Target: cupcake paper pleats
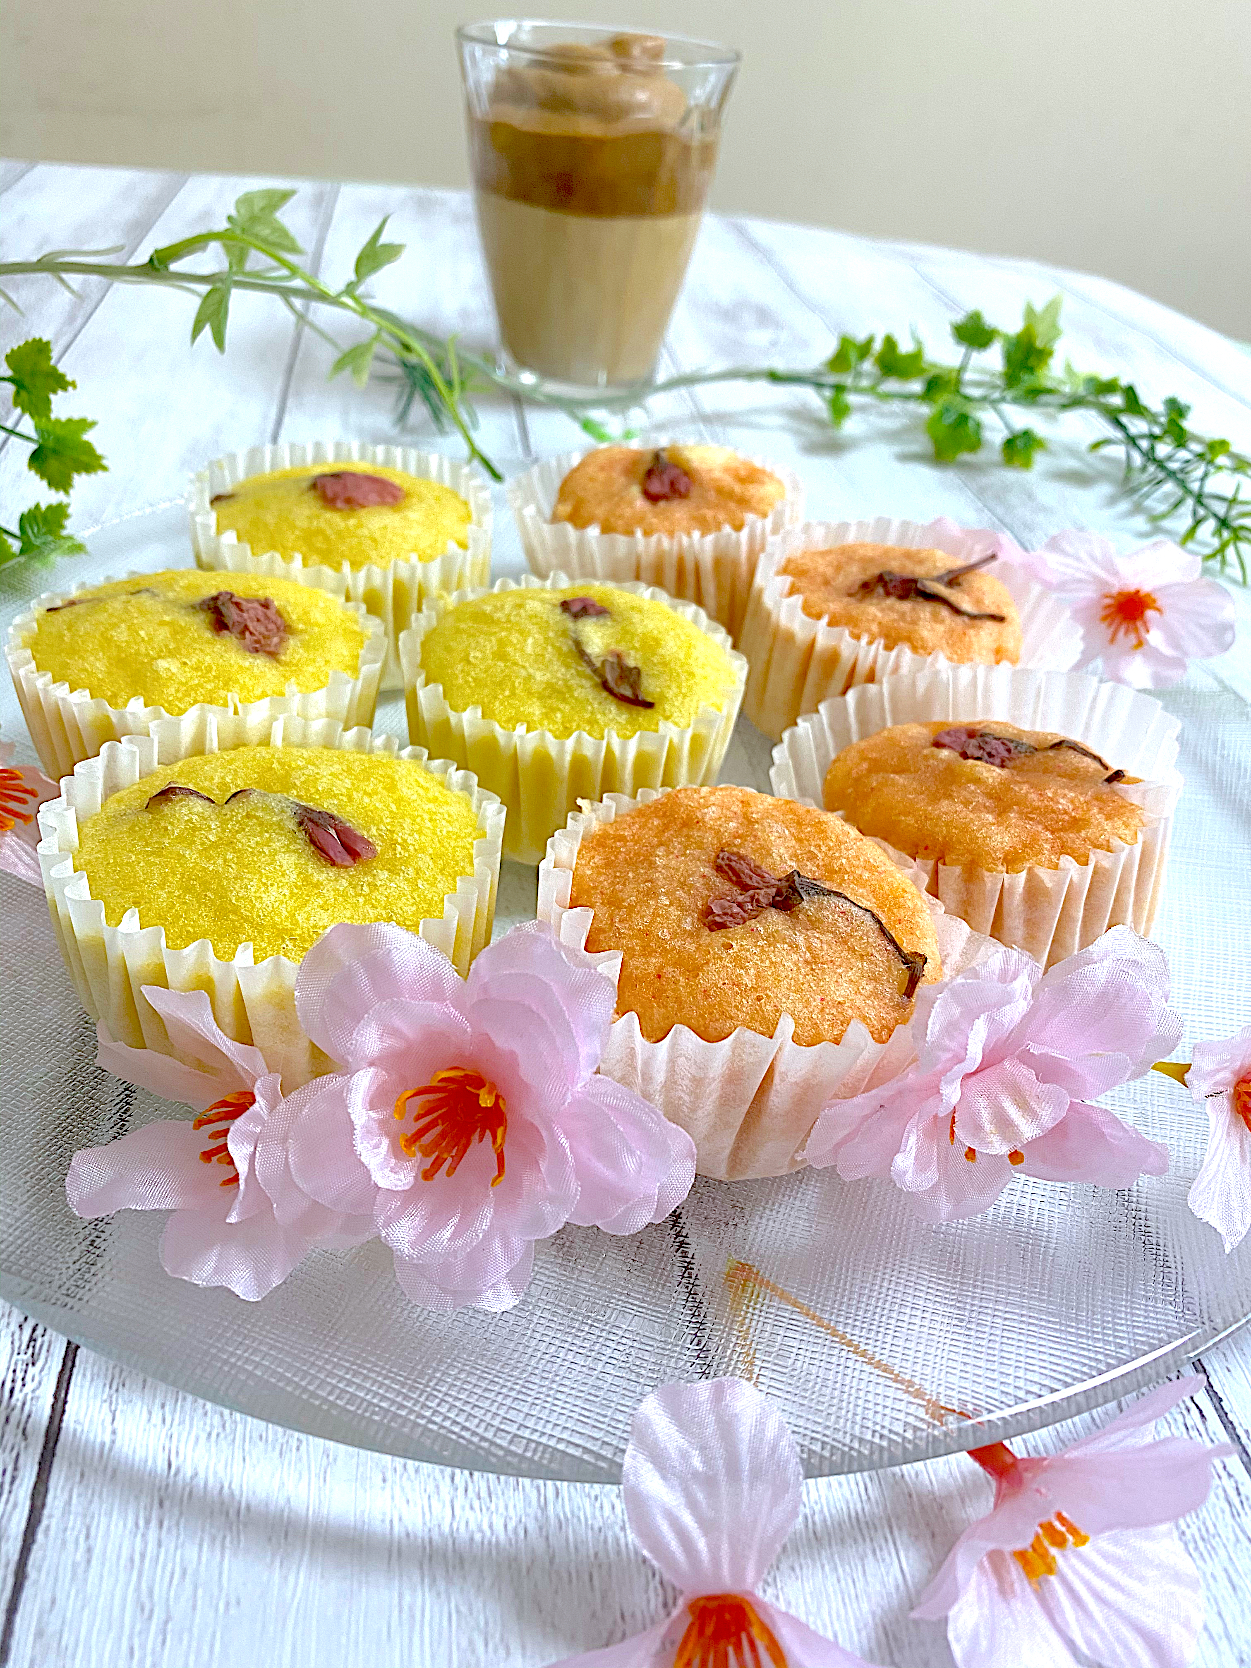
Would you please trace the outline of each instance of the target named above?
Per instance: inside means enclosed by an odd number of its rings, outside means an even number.
[[[442,455],[406,447],[366,445],[358,442],[265,445],[220,457],[193,478],[191,500],[191,537],[197,563],[203,568],[276,575],[309,584],[359,603],[384,623],[387,645],[382,687],[399,688],[398,637],[427,602],[440,593],[485,584],[489,577],[493,514],[490,489],[477,470]],[[230,530],[219,531],[211,500],[252,476],[318,463],[375,465],[440,482],[464,498],[472,510],[466,548],[449,541],[446,551],[425,561],[415,558],[353,568],[346,561],[337,568],[275,553],[253,550]]]
[[[885,1081],[905,1067],[913,1052],[904,1026],[883,1044],[875,1043],[860,1021],[853,1021],[840,1043],[795,1044],[791,1019],[784,1015],[771,1038],[740,1026],[725,1040],[710,1044],[686,1026],[675,1026],[661,1042],[643,1038],[636,1013],[628,1012],[614,1019],[599,1069],[653,1103],[696,1141],[698,1174],[729,1180],[780,1175],[801,1167],[799,1155],[825,1103],[832,1097],[850,1097]],[[572,879],[581,840],[587,832],[658,796],[647,788],[632,798],[614,793],[570,816],[567,826],[553,835],[539,870],[538,916],[550,924],[562,943],[584,950],[594,915],[591,908],[570,909]],[[947,913],[938,901],[928,897],[945,977],[971,966],[993,949],[990,941]],[[621,962],[618,953],[606,951],[597,956],[604,975],[616,980]],[[924,878],[902,862],[921,891]]]
[[[275,746],[306,746],[397,754],[397,741],[361,728],[346,731],[332,721],[280,718],[261,734],[241,715],[205,718],[191,715],[159,721],[148,735],[107,742],[97,757],[80,762],[62,784],[61,796],[40,809],[38,854],[52,919],[66,965],[86,1010],[120,1043],[179,1057],[161,1018],[142,993],[143,985],[208,992],[215,1022],[228,1038],[260,1048],[288,1091],[330,1066],[302,1031],[295,1014],[294,987],[299,964],[279,955],[255,963],[250,944],[241,945],[229,961],[219,958],[206,938],[179,949],[169,949],[162,924],[142,925],[137,909],[129,909],[115,927],[107,923],[103,904],[91,895],[86,874],[73,868],[79,822],[97,812],[110,795],[131,786],[163,764],[257,742]],[[430,760],[422,748],[408,748],[398,756],[414,759],[470,799],[481,834],[474,846],[474,867],[445,898],[442,916],[421,922],[420,937],[447,955],[462,975],[490,936],[500,864],[504,810],[494,795],[481,789],[472,775],[443,760]]]
[[[740,531],[727,527],[716,533],[683,535],[605,534],[597,527],[577,528],[566,522],[552,522],[551,516],[563,478],[588,452],[576,450],[542,462],[508,484],[507,492],[531,570],[543,579],[559,571],[579,579],[595,579],[616,584],[634,581],[660,588],[677,598],[697,604],[738,642],[757,562],[769,539],[803,520],[804,487],[795,472],[761,457],[748,459],[775,474],[785,485],[785,495],[767,516],[749,516]]]
[[[70,773],[78,762],[97,755],[106,742],[148,733],[155,723],[172,720],[200,731],[223,717],[242,717],[249,740],[267,737],[276,719],[287,717],[332,722],[347,730],[372,724],[387,648],[384,625],[358,602],[342,598],[366,635],[355,677],[340,670],[329,671],[324,688],[303,692],[290,685],[286,693],[248,702],[233,694],[225,704],[198,703],[182,715],[172,715],[162,706],[148,704],[137,694],[121,708],[38,669],[31,649],[41,612],[67,603],[82,590],[95,588],[101,580],[66,591],[44,592],[12,623],[6,643],[6,658],[33,743],[46,770],[57,779]],[[282,578],[278,570],[259,564],[251,570]]]
[[[891,649],[882,640],[856,637],[847,629],[807,615],[790,577],[778,571],[788,558],[802,550],[819,550],[861,541],[906,549],[929,548],[947,552],[958,562],[971,562],[1005,544],[992,532],[961,529],[945,518],[926,524],[880,518],[860,522],[810,523],[786,531],[771,539],[758,563],[739,644],[751,667],[744,703],[744,714],[774,742],[805,713],[813,711],[823,699],[843,694],[855,685],[877,682],[888,676],[952,664],[941,652],[924,657],[902,643]],[[990,571],[1009,590],[1020,614],[1023,641],[1019,665],[1034,669],[1069,670],[1080,652],[1080,636],[1064,603],[1038,585],[1008,552]]]
[[[1082,742],[1142,781],[1118,790],[1141,807],[1145,820],[1138,842],[1093,852],[1084,864],[1065,856],[1055,869],[1034,865],[1013,874],[910,858],[878,840],[900,863],[917,863],[929,893],[978,932],[1028,953],[1047,967],[1092,944],[1114,925],[1128,925],[1145,937],[1150,931],[1161,899],[1173,814],[1183,781],[1175,767],[1180,725],[1155,699],[1081,673],[1041,672],[1009,667],[943,665],[917,674],[892,677],[825,702],[786,733],[774,751],[770,780],[775,794],[823,807],[823,780],[835,755],[854,742],[893,725],[941,720],[1000,720],[1023,728],[1058,733]]]
[[[434,755],[455,760],[509,808],[503,848],[507,857],[530,863],[541,861],[549,838],[583,799],[597,799],[608,793],[634,794],[644,788],[712,784],[717,777],[737,719],[747,672],[746,661],[731,648],[727,634],[698,607],[642,584],[613,582],[620,588],[661,602],[724,647],[734,681],[722,707],[705,706],[692,725],[680,727],[662,719],[658,728],[623,737],[611,732],[599,739],[584,732],[561,738],[542,728],[507,728],[483,716],[479,706],[456,712],[448,704],[441,685],[427,683],[421,665],[421,640],[449,607],[488,594],[484,588],[462,592],[428,607],[400,639],[410,739]],[[490,590],[494,593],[521,588],[559,589],[575,582],[557,571],[546,578],[501,579]]]

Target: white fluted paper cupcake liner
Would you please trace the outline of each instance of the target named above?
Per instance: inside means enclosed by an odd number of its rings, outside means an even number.
[[[219,958],[206,938],[181,949],[169,949],[163,925],[141,926],[137,909],[128,910],[116,927],[107,923],[103,904],[91,895],[87,875],[73,868],[80,820],[96,813],[107,798],[165,764],[246,744],[251,738],[241,715],[226,715],[202,725],[199,720],[168,718],[144,735],[107,742],[97,757],[80,762],[61,784],[61,797],[40,807],[38,854],[53,924],[68,969],[84,1006],[119,1042],[177,1056],[161,1019],[142,994],[142,985],[208,992],[217,1024],[233,1039],[259,1047],[287,1090],[330,1068],[327,1059],[302,1033],[294,1008],[294,985],[299,963],[278,955],[255,963],[250,943],[241,945],[229,960]],[[422,921],[419,935],[447,955],[462,974],[490,936],[500,866],[504,811],[495,796],[479,788],[473,776],[446,761],[429,759],[422,748],[399,750],[395,739],[360,728],[346,730],[329,720],[281,718],[272,725],[267,745],[329,747],[410,757],[471,799],[482,835],[475,843],[474,871],[445,896],[442,916]],[[190,747],[193,734],[203,745]]]
[[[848,629],[808,617],[789,577],[779,574],[780,565],[799,551],[827,549],[845,543],[866,542],[906,548],[936,548],[961,561],[971,561],[995,548],[997,535],[984,531],[958,529],[945,520],[924,524],[885,518],[854,522],[809,523],[772,538],[759,560],[739,644],[751,666],[744,702],[746,716],[773,740],[827,697],[842,695],[853,686],[952,663],[940,651],[924,657],[903,644],[889,649],[882,640],[857,638]],[[1022,644],[1019,665],[1033,669],[1069,670],[1080,653],[1080,634],[1064,604],[1010,560],[1002,560],[992,572],[1010,591],[1021,618]]]
[[[1084,864],[1066,856],[1055,869],[1033,865],[1015,874],[920,860],[927,890],[977,931],[1023,950],[1048,967],[1089,945],[1113,926],[1127,924],[1144,936],[1150,932],[1161,897],[1173,815],[1183,780],[1175,768],[1180,724],[1154,698],[1081,673],[1031,671],[1025,668],[945,665],[910,676],[891,677],[826,701],[788,730],[774,750],[770,779],[775,794],[823,807],[824,778],[835,755],[851,743],[893,725],[915,722],[1001,720],[1021,728],[1062,734],[1086,744],[1117,767],[1144,780],[1121,790],[1144,810],[1146,823],[1135,845],[1115,841],[1112,850],[1094,852]],[[881,840],[877,842],[900,860],[913,862]]]
[[[193,478],[191,498],[191,540],[199,567],[290,578],[356,601],[384,622],[388,647],[382,688],[399,688],[398,636],[428,601],[442,592],[486,584],[489,579],[493,514],[490,487],[475,468],[442,455],[405,447],[347,442],[263,445],[220,457]],[[219,532],[210,499],[250,476],[317,463],[362,463],[391,468],[445,485],[465,499],[472,510],[466,549],[450,541],[445,552],[426,560],[413,558],[354,569],[345,561],[338,569],[271,552],[254,552],[230,530]]]
[[[440,757],[447,757],[474,773],[480,783],[498,796],[509,810],[504,839],[504,855],[523,862],[539,863],[550,837],[582,800],[614,792],[631,795],[646,787],[707,785],[716,781],[737,718],[747,673],[747,661],[732,649],[727,633],[695,604],[677,600],[660,589],[633,582],[614,582],[618,588],[659,601],[693,624],[724,648],[734,673],[734,684],[721,709],[706,705],[690,726],[680,727],[662,719],[658,729],[623,737],[612,732],[601,738],[580,731],[566,738],[520,724],[510,730],[483,716],[479,705],[459,713],[450,707],[440,684],[428,685],[421,667],[421,641],[448,608],[480,596],[520,588],[556,589],[576,582],[559,570],[546,578],[502,578],[492,588],[463,591],[427,609],[400,640],[410,740]]]
[[[56,779],[71,773],[76,763],[98,754],[106,741],[149,732],[153,724],[177,716],[136,696],[120,708],[37,669],[31,649],[40,613],[108,580],[93,580],[66,591],[44,592],[12,622],[4,649],[14,685],[35,748],[46,771]],[[290,686],[285,694],[248,702],[233,693],[225,703],[197,703],[181,716],[202,731],[209,721],[232,714],[244,718],[248,742],[266,738],[275,720],[281,717],[331,720],[346,729],[372,725],[387,646],[383,622],[346,597],[343,605],[352,611],[366,635],[355,678],[340,670],[330,671],[324,689],[302,692]],[[122,577],[142,577],[133,572]]]
[[[725,1041],[709,1043],[684,1026],[675,1026],[664,1040],[653,1043],[642,1036],[637,1014],[629,1011],[613,1020],[599,1070],[653,1102],[670,1120],[687,1130],[697,1147],[697,1173],[728,1181],[784,1174],[801,1167],[799,1155],[824,1104],[832,1098],[848,1098],[889,1079],[912,1058],[912,1046],[902,1026],[884,1043],[876,1043],[860,1021],[853,1021],[840,1043],[796,1044],[792,1019],[784,1014],[771,1038],[740,1026]],[[647,789],[631,798],[613,793],[599,803],[588,803],[551,837],[539,874],[537,917],[549,924],[562,942],[583,949],[595,914],[590,907],[570,909],[572,879],[581,840],[587,831],[657,797],[657,791]],[[936,899],[928,897],[945,978],[973,965],[992,948],[990,941],[947,913]],[[621,962],[618,952],[600,952],[597,958],[605,975],[616,983]],[[896,859],[923,892],[923,879],[907,861]]]
[[[715,533],[682,535],[604,534],[595,526],[583,529],[550,519],[564,477],[588,452],[573,451],[542,462],[508,483],[507,492],[530,568],[541,578],[559,570],[580,579],[592,578],[614,583],[632,580],[658,587],[673,596],[696,603],[738,642],[757,561],[770,538],[803,520],[804,485],[795,472],[767,459],[749,456],[748,460],[773,473],[785,484],[785,495],[767,516],[750,516],[740,531],[727,528]],[[655,446],[684,443],[659,439]]]

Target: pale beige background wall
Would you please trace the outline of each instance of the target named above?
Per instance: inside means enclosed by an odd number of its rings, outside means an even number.
[[[738,0],[588,0],[571,8],[531,13],[665,26],[738,44],[746,60],[732,106],[713,206],[889,236],[1033,256],[1115,277],[1241,337],[1251,340],[1251,0]],[[7,1],[0,51],[0,151],[12,156],[457,185],[466,179],[452,26],[467,14],[463,0],[65,0]]]

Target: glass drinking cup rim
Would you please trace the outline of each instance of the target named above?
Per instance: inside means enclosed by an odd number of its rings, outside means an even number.
[[[455,32],[458,43],[511,52],[537,62],[562,62],[552,49],[563,42],[553,40],[548,48],[500,39],[498,31],[502,28],[555,30],[572,29],[591,31],[605,39],[624,34],[640,33],[664,40],[666,44],[690,48],[700,56],[687,59],[670,57],[668,53],[661,59],[648,61],[648,69],[663,70],[735,69],[742,61],[738,49],[681,35],[600,23],[581,23],[574,19],[557,20],[524,18],[491,19],[458,25]]]

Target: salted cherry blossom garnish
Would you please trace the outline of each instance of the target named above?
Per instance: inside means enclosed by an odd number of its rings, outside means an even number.
[[[1167,1149],[1141,1135],[1091,1099],[1141,1075],[1179,1041],[1182,1021],[1168,1008],[1168,966],[1160,949],[1122,925],[1045,973],[1030,956],[1001,945],[956,978],[919,988],[909,1030],[915,1061],[879,1087],[825,1105],[804,1152],[808,1164],[836,1167],[843,1178],[890,1177],[931,1220],[946,1221],[977,1214],[992,1205],[1014,1174],[1124,1189],[1141,1175],[1166,1173]]]
[[[153,1122],[103,1146],[82,1149],[73,1155],[66,1183],[67,1201],[78,1216],[92,1218],[127,1209],[170,1211],[159,1249],[167,1273],[205,1286],[225,1286],[244,1299],[257,1300],[281,1283],[314,1244],[341,1248],[374,1236],[371,1217],[353,1218],[315,1203],[292,1185],[285,1171],[284,1127],[290,1116],[278,1079],[257,1049],[234,1042],[217,1027],[205,992],[173,992],[147,985],[142,992],[163,1020],[179,1058],[119,1044],[100,1026],[98,1064],[122,1079],[199,1110],[199,1117]]]
[[[377,1232],[393,1253],[396,1278],[412,1301],[441,1311],[471,1306],[500,1311],[517,1303],[531,1276],[534,1246],[568,1222],[628,1235],[665,1216],[688,1194],[694,1175],[695,1150],[690,1138],[636,1094],[595,1073],[613,1014],[614,989],[588,955],[558,946],[545,924],[517,927],[481,952],[463,981],[445,955],[393,924],[333,926],[304,958],[296,983],[296,1006],[303,1030],[342,1068],[295,1091],[287,1143],[288,1172],[311,1199],[348,1215],[371,1210]]]
[[[1155,1068],[1189,1087],[1193,1098],[1207,1109],[1209,1136],[1204,1162],[1187,1196],[1191,1211],[1222,1234],[1226,1253],[1235,1249],[1251,1228],[1251,1025],[1228,1038],[1194,1045],[1192,1063],[1158,1062]]]
[[[1155,541],[1125,555],[1118,555],[1111,540],[1089,532],[1064,532],[1052,538],[1040,549],[1022,560],[1040,582],[1064,594],[1084,639],[1078,667],[1101,661],[1104,676],[1139,688],[1166,687],[1181,680],[1189,660],[1224,653],[1234,642],[1234,610],[1231,595],[1217,580],[1202,576],[1201,556],[1165,540]]]
[[[631,1531],[645,1552],[681,1593],[679,1604],[669,1617],[624,1642],[564,1659],[556,1668],[827,1668],[864,1668],[863,1661],[760,1597],[757,1589],[799,1515],[802,1474],[796,1446],[786,1423],[771,1402],[746,1382],[728,1377],[696,1384],[667,1384],[645,1399],[635,1413],[623,1465],[622,1494]]]
[[[39,838],[36,817],[38,806],[58,793],[57,784],[34,767],[17,767],[12,764],[15,749],[13,744],[0,742],[0,869],[36,886],[42,886],[40,866],[34,850]]]
[[[920,1619],[947,1619],[948,1643],[959,1668],[1076,1668],[1074,1652],[1107,1668],[1182,1668],[1193,1656],[1204,1614],[1200,1578],[1172,1523],[1201,1505],[1209,1492],[1213,1460],[1234,1450],[1177,1437],[1151,1438],[1153,1421],[1201,1387],[1196,1374],[1160,1386],[1095,1434],[1044,1458],[1018,1457],[1002,1442],[969,1453],[995,1482],[994,1508],[960,1536],[947,1559],[911,1614]]]

